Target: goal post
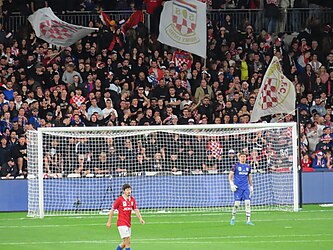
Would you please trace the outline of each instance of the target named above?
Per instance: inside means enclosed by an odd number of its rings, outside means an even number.
[[[252,199],[252,211],[275,210],[298,211],[298,195],[297,128],[296,123],[259,123],[255,124],[192,125],[125,127],[70,127],[40,128],[36,131],[28,131],[27,137],[28,163],[28,216],[44,218],[44,216],[98,214],[111,208],[113,202],[119,196],[123,183],[130,183],[133,188],[133,193],[141,209],[148,212],[170,211],[179,212],[204,211],[229,211],[233,204],[233,193],[229,190],[228,173],[237,159],[237,153],[247,152],[247,161],[251,166],[254,184],[254,195]]]

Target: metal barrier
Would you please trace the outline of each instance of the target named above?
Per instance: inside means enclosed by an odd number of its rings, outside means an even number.
[[[228,14],[231,18],[231,23],[234,28],[240,30],[245,30],[246,25],[251,25],[256,33],[260,33],[261,29],[265,28],[265,20],[264,11],[261,9],[256,9],[252,10],[248,9],[223,9],[219,10],[211,10],[207,12],[207,16],[210,20],[214,20],[218,25],[222,25],[225,23],[225,19]],[[286,9],[280,9],[280,13],[279,22],[285,17],[286,23],[284,28],[279,29],[289,33],[298,32],[308,24],[313,21],[317,21],[322,24],[327,23],[333,23],[333,10],[327,9],[303,9],[290,8]]]
[[[252,10],[248,9],[221,9],[217,10],[207,10],[207,17],[211,20],[215,21],[219,25],[223,25],[224,22],[227,15],[231,17],[232,26],[236,29],[244,30],[247,25],[252,25],[256,33],[261,32],[261,29],[265,27],[264,11],[260,9],[256,9]],[[292,8],[288,9],[281,9],[280,19],[286,18],[286,26],[283,30],[287,32],[297,32],[304,28],[306,24],[314,20],[315,19],[321,23],[333,23],[333,10],[329,9],[301,9]],[[87,26],[89,21],[98,19],[99,18],[97,13],[87,12],[69,12],[71,13],[57,15],[59,18],[70,23]],[[4,25],[6,31],[16,32],[23,27],[30,27],[26,16],[13,15],[7,18],[2,17],[0,20]],[[117,11],[115,12],[106,12],[110,17],[110,18],[118,21],[124,19],[126,20],[131,14],[131,11]],[[149,29],[149,15],[145,13],[145,24]]]
[[[99,14],[90,12],[69,12],[71,13],[57,15],[60,19],[66,22],[73,24],[79,25],[88,26],[90,21],[95,21],[99,19]],[[27,19],[27,16],[13,15],[7,18],[3,16],[0,21],[4,26],[4,30],[12,32],[16,32],[22,28],[31,27]],[[118,11],[116,12],[105,12],[110,16],[111,20],[119,21],[123,19],[127,20],[133,12],[131,11]]]

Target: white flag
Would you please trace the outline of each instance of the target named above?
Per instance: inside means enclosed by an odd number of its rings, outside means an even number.
[[[159,27],[159,35],[158,40],[162,43],[193,53],[206,59],[206,45],[207,30],[206,23],[206,4],[200,2],[195,0],[174,0],[172,1],[165,2],[161,16]]]
[[[27,18],[32,26],[36,34],[36,36],[51,44],[61,46],[69,46],[75,43],[75,42],[93,32],[98,31],[98,28],[91,28],[70,24],[63,21],[58,18],[53,12],[50,8],[43,8],[38,10]]]
[[[255,122],[259,120],[263,116],[281,113],[291,114],[295,114],[295,104],[296,96],[295,89],[293,84],[287,77],[283,75],[280,63],[278,58],[274,56],[264,76],[263,81],[256,100],[251,117],[251,122]]]

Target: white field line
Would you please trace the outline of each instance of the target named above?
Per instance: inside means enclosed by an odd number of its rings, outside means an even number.
[[[261,236],[232,236],[210,237],[198,237],[176,238],[157,238],[137,239],[133,239],[134,244],[149,244],[153,243],[164,244],[169,244],[173,243],[182,244],[215,244],[219,243],[228,244],[255,244],[262,243],[267,244],[268,242],[273,243],[306,243],[333,242],[333,239],[322,240],[320,239],[296,239],[290,240],[286,239],[276,240],[272,240],[269,238],[300,237],[315,237],[326,236],[326,234],[311,234],[307,235],[283,235]],[[37,241],[27,242],[0,242],[0,246],[19,245],[29,245],[52,244],[98,244],[119,243],[119,240],[91,240],[87,241],[77,240],[71,240],[67,241]],[[268,239],[270,240],[259,240],[253,241],[243,240],[249,238]],[[217,242],[218,241],[212,241],[210,240],[220,240],[224,239],[224,241]],[[236,239],[238,241],[225,241],[229,239],[234,240]],[[332,234],[327,234],[327,236],[332,236]]]
[[[81,224],[59,224],[37,225],[0,225],[0,229],[15,228],[43,228],[64,227],[72,227],[93,226],[103,226],[106,224],[104,223],[83,223]],[[205,223],[203,224],[212,223],[228,223],[231,221],[227,220],[212,220],[182,221],[178,221],[170,222],[172,221],[167,221],[161,222],[163,221],[155,222],[157,221],[151,222],[145,220],[147,225],[162,224],[198,224]],[[287,222],[298,221],[318,221],[333,220],[333,216],[332,218],[306,218],[292,219],[288,218],[284,219],[277,219],[273,220],[269,219],[262,219],[254,220],[254,222],[282,222],[289,221]],[[246,223],[242,220],[237,221],[237,219],[235,223],[240,225]],[[138,222],[132,222],[132,225],[141,224]]]
[[[198,215],[203,216],[216,216],[230,214],[231,212],[232,211],[224,212],[226,211],[222,211],[220,212],[207,212],[203,213],[197,212],[189,213],[183,212],[185,213],[171,213],[153,214],[147,213],[149,214],[143,213],[143,214],[145,218],[153,217],[157,217],[161,218],[166,217],[197,217]],[[303,210],[299,212],[295,212],[273,211],[254,211],[253,210],[252,215],[259,214],[265,214],[278,213],[287,214],[294,215],[292,214],[314,213],[333,213],[333,210]],[[78,219],[93,219],[105,217],[109,216],[107,215],[101,215],[98,214],[94,215],[86,215],[88,216],[82,215],[78,216],[72,215],[61,215],[47,216],[43,218],[43,220],[47,220],[49,219],[53,220],[55,218]],[[0,218],[0,221],[11,221],[20,220],[18,221],[27,220],[31,220],[40,219],[38,218],[23,217],[19,218]],[[238,210],[242,213],[244,211]]]

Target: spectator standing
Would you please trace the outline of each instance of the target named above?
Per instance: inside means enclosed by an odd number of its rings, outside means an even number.
[[[265,22],[265,27],[267,28],[267,32],[271,34],[272,33],[276,33],[276,26],[278,21],[279,15],[279,7],[278,9],[279,4],[279,0],[265,0],[264,4]]]

